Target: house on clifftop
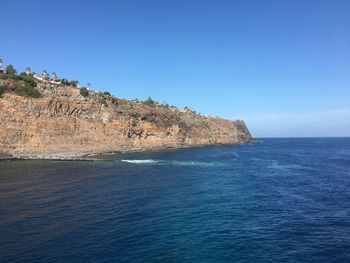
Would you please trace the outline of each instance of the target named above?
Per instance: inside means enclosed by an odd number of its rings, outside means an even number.
[[[3,61],[4,60],[0,59],[0,73],[7,74],[7,73],[6,69],[2,68]]]

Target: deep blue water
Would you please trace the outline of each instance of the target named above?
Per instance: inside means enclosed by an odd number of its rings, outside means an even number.
[[[263,139],[261,143],[247,145],[197,148],[123,155],[110,155],[97,162],[0,161],[0,262],[223,262],[350,262],[350,138],[322,138],[316,139]]]

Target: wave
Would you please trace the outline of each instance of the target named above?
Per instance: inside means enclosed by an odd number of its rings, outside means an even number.
[[[123,162],[138,164],[151,163],[157,163],[158,161],[150,159],[140,160],[130,160],[124,159],[126,160],[120,160]]]
[[[212,162],[203,162],[187,161],[171,161],[166,164],[172,165],[183,166],[198,166],[207,167],[220,165],[220,163]]]
[[[182,161],[174,160],[168,161],[164,160],[144,159],[138,159],[134,160],[128,159],[124,159],[119,161],[130,163],[133,164],[141,164],[160,165],[164,165],[183,166],[193,166],[208,167],[222,165],[222,163],[214,162],[208,162],[188,161]]]
[[[282,170],[303,170],[318,171],[318,170],[314,168],[301,165],[297,164],[291,164],[285,165],[281,164],[277,161],[273,160],[271,166],[270,164],[267,168],[271,169]]]

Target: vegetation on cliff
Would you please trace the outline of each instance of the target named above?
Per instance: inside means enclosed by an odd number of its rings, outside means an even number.
[[[23,96],[29,96],[27,97],[37,98],[41,97],[41,95],[39,91],[33,87],[31,86],[26,85],[26,86],[19,87],[15,90],[16,94]]]
[[[36,88],[37,82],[43,80],[56,82],[54,83],[74,87],[78,87],[79,82],[76,80],[68,80],[64,78],[58,80],[57,74],[54,72],[50,75],[47,70],[43,70],[41,74],[37,74],[27,67],[23,73],[17,74],[17,71],[11,63],[3,70],[2,67],[3,60],[0,58],[0,82],[2,79],[1,85],[3,88],[1,94],[8,92],[13,92],[17,94],[17,95],[35,98],[41,97],[40,92]],[[88,96],[88,90],[87,90],[83,93],[85,97]],[[14,86],[13,83],[17,83],[17,86]]]
[[[87,89],[88,88],[83,87],[81,88],[80,89],[80,94],[84,97],[88,97],[89,93]]]
[[[38,82],[48,81],[49,83],[53,84],[79,88],[79,94],[85,98],[91,98],[96,97],[95,94],[98,94],[97,100],[103,105],[108,106],[108,101],[115,105],[117,99],[109,91],[99,92],[91,90],[91,84],[87,82],[86,87],[79,85],[79,81],[75,80],[69,80],[65,78],[59,79],[56,73],[54,72],[50,75],[47,70],[43,70],[41,74],[37,74],[28,67],[21,73],[17,75],[17,71],[13,65],[8,65],[5,71],[1,72],[2,59],[0,62],[0,83],[3,87],[1,91],[0,96],[6,92],[12,92],[18,95],[34,98],[38,98],[42,96],[40,92],[36,87]],[[178,108],[165,102],[161,103],[149,97],[145,101],[139,101],[138,99],[132,100],[137,103],[142,103],[150,107],[160,107],[176,109]],[[182,110],[195,115],[198,114],[195,110],[186,107]],[[1,80],[8,80],[2,83]],[[17,86],[13,84],[17,82]]]
[[[7,70],[7,74],[1,73],[0,74],[0,80],[4,80],[1,83],[2,90],[1,93],[2,94],[6,92],[13,92],[19,95],[24,96],[35,98],[37,98],[41,97],[41,96],[40,92],[36,89],[37,84],[32,75],[30,74],[28,75],[24,72],[19,75],[13,74],[9,74]],[[11,72],[15,72],[15,69],[14,71]]]
[[[12,66],[11,64],[7,66],[6,69],[7,74],[11,76],[15,76],[17,73],[18,72],[14,69],[13,64]]]
[[[155,106],[156,102],[150,97],[148,97],[144,102],[144,104],[151,106]]]
[[[0,86],[0,98],[1,98],[6,89],[4,86]]]
[[[248,130],[243,122],[226,120],[210,116],[204,116],[187,107],[180,109],[165,102],[159,103],[150,97],[144,101],[122,99],[114,97],[108,92],[98,92],[90,89],[91,85],[84,87],[76,87],[78,81],[58,80],[56,73],[51,79],[45,72],[39,76],[27,68],[25,72],[10,74],[0,71],[0,97],[4,93],[9,93],[0,100],[0,124],[0,148],[4,151],[19,156],[29,155],[44,158],[55,158],[55,154],[65,153],[76,154],[118,151],[127,151],[141,149],[155,149],[171,147],[182,147],[215,144],[234,144],[253,141]]]
[[[218,118],[196,115],[179,109],[158,105],[150,106],[143,103],[109,97],[104,97],[104,102],[107,107],[101,106],[98,100],[102,99],[100,94],[91,92],[88,98],[82,97],[79,90],[68,86],[52,86],[48,82],[38,83],[38,89],[43,93],[40,100],[8,94],[5,99],[0,99],[0,122],[4,125],[0,126],[0,147],[5,152],[11,153],[17,156],[40,156],[40,158],[56,158],[57,154],[64,153],[74,154],[147,149],[155,149],[173,147],[195,146],[213,144],[235,144],[251,141],[250,135],[238,121],[234,122]]]
[[[56,73],[54,72],[50,75],[47,70],[43,70],[41,74],[34,73],[28,66],[23,73],[17,74],[17,70],[11,64],[7,66],[5,70],[2,69],[2,59],[0,59],[0,99],[4,93],[9,92],[22,96],[34,98],[38,98],[42,97],[41,91],[37,88],[37,84],[47,82],[47,84],[61,86],[78,88],[79,94],[87,99],[94,99],[107,107],[109,103],[114,105],[118,105],[118,98],[114,97],[109,91],[100,92],[91,90],[91,84],[87,82],[86,87],[79,85],[79,81],[75,80],[69,80],[65,78],[59,79]],[[176,107],[165,102],[161,103],[153,99],[149,96],[146,100],[142,101],[136,99],[131,101],[135,103],[141,103],[151,108],[167,108],[175,110],[180,110]],[[194,115],[201,115],[200,113],[186,106],[180,111]]]
[[[108,106],[107,101],[111,101],[114,105],[116,102],[116,98],[111,93],[107,91],[101,92],[92,91],[90,82],[85,85],[88,87],[79,87],[79,81],[75,80],[69,80],[65,78],[59,79],[56,73],[54,72],[50,75],[47,70],[43,70],[41,74],[39,75],[34,72],[33,73],[28,66],[25,71],[17,75],[17,71],[12,65],[8,65],[5,71],[2,72],[0,71],[0,80],[8,80],[1,83],[3,88],[2,88],[0,96],[6,92],[12,92],[18,95],[23,96],[35,98],[41,97],[41,93],[36,88],[38,82],[43,81],[47,81],[54,84],[79,88],[79,94],[85,98],[94,97],[94,93],[98,93],[99,96],[97,100],[103,105]],[[150,107],[161,107],[177,109],[177,106],[172,106],[165,102],[161,103],[154,100],[150,97],[143,101],[139,101],[138,99],[132,100],[137,103],[142,103]],[[184,110],[193,114],[198,114],[194,111],[185,106]],[[1,69],[2,60],[1,59],[0,69]],[[17,82],[17,86],[13,84]]]

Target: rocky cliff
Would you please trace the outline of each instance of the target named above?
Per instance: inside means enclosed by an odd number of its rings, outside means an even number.
[[[6,86],[8,91],[4,93],[0,99],[0,151],[20,157],[35,158],[73,158],[85,154],[176,147],[184,147],[217,144],[237,144],[249,142],[253,140],[244,122],[239,120],[231,121],[219,118],[202,116],[189,111],[180,110],[176,108],[157,105],[148,105],[138,102],[119,99],[109,96],[102,97],[98,93],[90,91],[87,97],[81,95],[79,89],[58,84],[53,84],[47,81],[38,81],[36,89],[43,95],[38,98],[32,98],[15,94],[11,89],[23,84],[19,81],[0,80],[0,85]]]

